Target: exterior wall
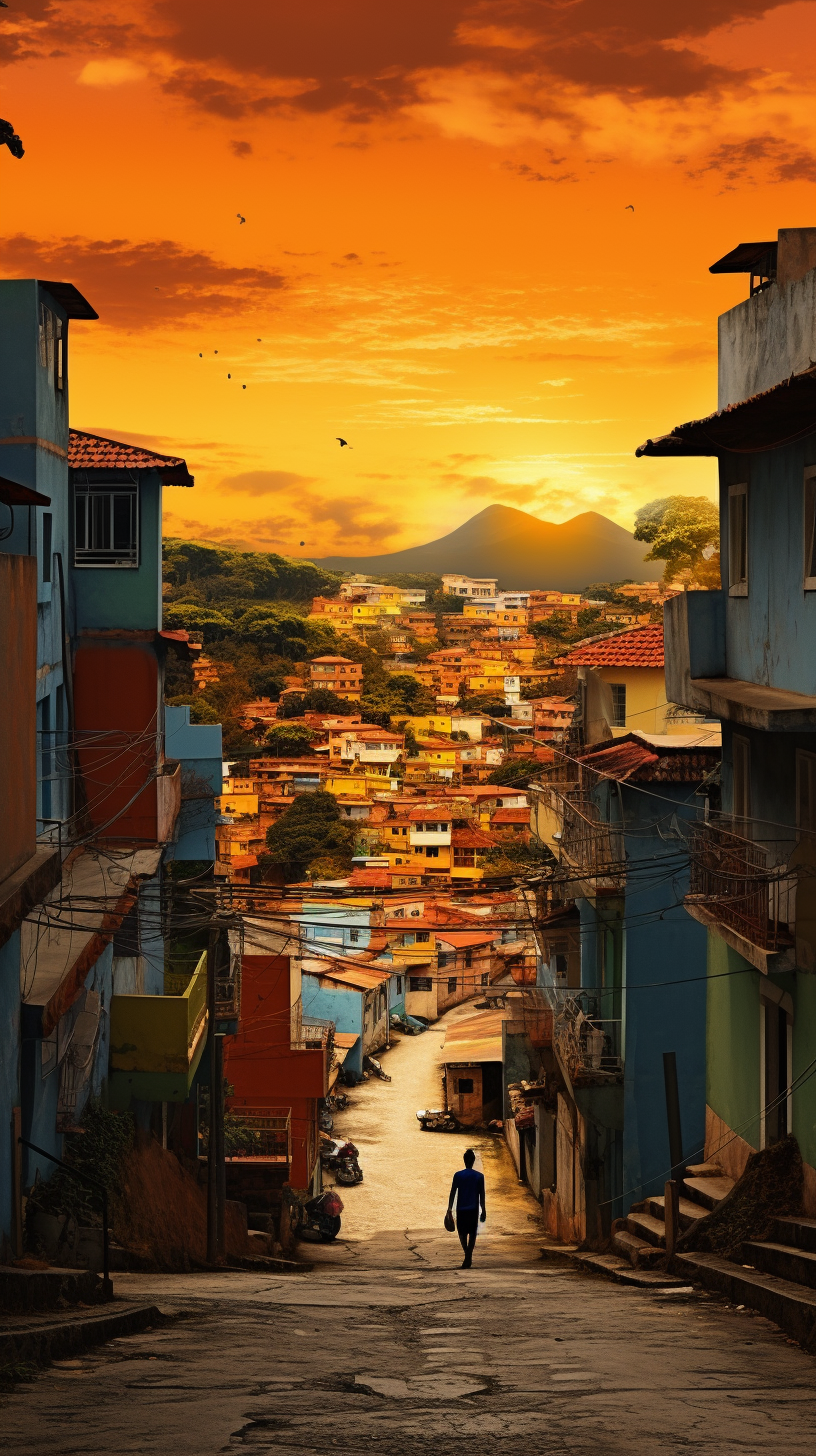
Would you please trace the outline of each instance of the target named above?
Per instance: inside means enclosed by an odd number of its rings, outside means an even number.
[[[11,1239],[13,1230],[12,1197],[12,1158],[15,1151],[12,1145],[12,1110],[20,1105],[20,931],[16,931],[0,949],[0,1027],[2,1031],[2,1053],[0,1057],[0,1258],[2,1258],[4,1238]]]
[[[816,694],[816,657],[811,648],[816,636],[816,592],[803,590],[803,539],[804,535],[803,474],[805,467],[816,463],[816,433],[805,440],[778,450],[742,456],[725,456],[720,467],[722,559],[728,561],[728,485],[748,482],[748,596],[726,598],[725,661],[727,676],[805,694]]]
[[[761,975],[712,931],[708,936],[707,1069],[706,1099],[708,1107],[725,1129],[725,1139],[737,1131],[742,1144],[751,1149],[759,1148],[760,1114],[760,1043],[759,996]],[[728,1151],[718,1145],[722,1138],[707,1141],[706,1155],[722,1163]],[[743,1169],[730,1167],[731,1173],[739,1173]]]
[[[302,994],[303,1016],[307,1019],[311,1017],[333,1021],[338,1032],[356,1035],[360,1040],[348,1051],[343,1067],[359,1076],[362,1072],[363,1046],[363,995],[361,991],[326,983],[321,986],[317,977],[304,973],[302,980]]]
[[[75,606],[75,630],[160,630],[162,621],[161,571],[162,481],[157,471],[136,473],[139,499],[139,567],[71,567],[71,583]],[[120,472],[93,470],[93,482],[102,485],[108,478],[112,483],[122,478]]]
[[[665,677],[663,668],[646,668],[604,667],[591,670],[606,684],[624,684],[626,688],[626,725],[612,728],[613,737],[634,730],[662,734],[668,732],[666,713],[667,707]]]
[[[235,1089],[229,1100],[229,1109],[290,1107],[292,1156],[289,1180],[294,1188],[307,1189],[312,1181],[318,1156],[316,1129],[317,1100],[325,1094],[328,1079],[323,1050],[291,1048],[292,976],[289,957],[246,955],[242,959],[242,1001],[238,1035],[224,1039],[225,1078]]]
[[[808,369],[816,354],[816,269],[812,269],[794,282],[777,282],[723,314],[719,320],[718,408],[722,409],[772,387],[792,375]],[[780,272],[784,266],[783,247],[780,241]],[[816,229],[794,231],[808,231],[816,235]]]
[[[483,1079],[482,1066],[478,1064],[456,1065],[446,1064],[445,1071],[446,1103],[449,1110],[465,1125],[472,1125],[482,1120],[483,1094]],[[473,1081],[473,1092],[459,1092],[460,1079],[468,1079]]]
[[[106,734],[101,743],[79,747],[79,760],[87,792],[89,816],[97,831],[111,838],[133,838],[155,843],[157,836],[157,789],[154,777],[160,728],[159,716],[160,677],[158,660],[152,644],[138,642],[126,645],[116,641],[84,642],[80,642],[75,656],[74,677],[75,716],[78,736]]]
[[[4,625],[0,637],[0,680],[4,700],[0,720],[0,759],[4,774],[3,813],[3,832],[0,838],[0,884],[35,854],[37,790],[35,682],[36,684],[37,562],[36,557],[2,554],[0,558],[0,620]]]
[[[181,809],[176,842],[168,847],[167,858],[171,860],[194,861],[212,861],[216,858],[215,837],[216,808],[215,797],[220,794],[222,783],[222,731],[220,725],[190,725],[190,708],[185,706],[165,706],[165,752],[168,759],[180,761],[182,766],[181,787]]]

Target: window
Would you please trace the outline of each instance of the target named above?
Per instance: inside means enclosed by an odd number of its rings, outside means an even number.
[[[816,831],[816,754],[798,750],[796,757],[796,781],[797,803],[796,822],[797,828],[803,831]]]
[[[805,590],[816,590],[816,469],[811,468],[805,471],[804,482],[804,563],[803,570]]]
[[[44,512],[42,518],[42,547],[41,578],[43,583],[51,583],[52,561],[52,539],[53,517],[50,512]]]
[[[456,976],[447,978],[447,990],[448,994],[453,994],[457,991],[458,979]]]
[[[473,1078],[458,1078],[456,1082],[456,1090],[458,1096],[472,1094],[474,1090],[474,1082]]]
[[[396,978],[396,990],[398,995],[403,993],[403,977],[399,974]]]
[[[425,846],[425,854],[427,858],[439,858],[439,846]]]
[[[416,935],[417,942],[423,942],[421,943],[429,942],[430,938],[430,933],[428,932],[419,931]]]
[[[134,485],[99,486],[83,484],[75,486],[75,532],[74,553],[76,566],[138,567],[138,487]]]
[[[730,596],[744,596],[748,594],[748,534],[747,511],[747,484],[730,485],[728,496],[728,532],[729,592]]]
[[[433,987],[432,977],[425,977],[411,976],[409,979],[409,990],[413,992],[431,991]]]
[[[454,849],[454,867],[475,867],[475,851],[471,849]]]
[[[466,967],[470,967],[472,964],[472,952],[470,949],[466,949],[464,956],[464,963]]]
[[[480,981],[481,986],[489,986],[489,974],[485,972],[481,974]]]
[[[359,941],[360,936],[360,932],[358,928],[350,928],[349,934],[350,942],[354,943]]]
[[[622,684],[610,683],[612,703],[612,726],[626,727],[626,685]]]
[[[45,305],[41,302],[39,324],[39,357],[41,366],[47,369],[53,380],[55,389],[62,391],[64,387],[64,345],[62,321]]]
[[[751,814],[750,769],[750,744],[748,740],[738,735],[734,735],[732,741],[733,786],[732,796],[734,817],[744,821],[749,819]]]

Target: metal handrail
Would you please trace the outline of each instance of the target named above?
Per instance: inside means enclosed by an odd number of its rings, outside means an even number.
[[[742,827],[746,821],[723,819],[690,825],[689,832],[690,874],[689,902],[710,908],[717,917],[753,943],[769,951],[793,942],[792,926],[795,907],[796,874],[788,871],[785,862],[769,864],[769,848],[729,827],[737,821]]]

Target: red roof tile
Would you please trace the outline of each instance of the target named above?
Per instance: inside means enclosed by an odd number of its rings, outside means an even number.
[[[494,847],[498,842],[496,837],[477,829],[468,827],[461,829],[452,830],[452,846],[456,849],[466,848],[483,849]]]
[[[136,446],[83,432],[72,428],[69,432],[68,462],[70,468],[83,471],[100,470],[159,471],[164,484],[192,486],[194,481],[183,458],[164,455]]]
[[[660,623],[590,639],[577,646],[573,652],[556,660],[559,665],[580,666],[645,667],[663,668],[664,664],[663,628]]]
[[[490,824],[494,825],[523,823],[529,825],[530,819],[530,809],[523,807],[508,808],[499,809],[491,815]]]
[[[719,747],[674,747],[646,743],[629,736],[611,745],[581,756],[581,764],[621,781],[629,779],[639,782],[667,782],[690,783],[700,782],[720,761],[721,753]]]

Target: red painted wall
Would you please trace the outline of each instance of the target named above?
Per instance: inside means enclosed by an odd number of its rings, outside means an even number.
[[[77,735],[80,741],[79,758],[92,826],[107,838],[157,841],[157,792],[155,776],[159,722],[159,662],[152,643],[119,641],[79,643],[74,659],[74,698]]]
[[[291,1004],[289,957],[245,955],[242,960],[241,1012],[238,1035],[224,1040],[225,1078],[235,1089],[229,1100],[229,1109],[272,1107],[291,1108],[292,1161],[289,1181],[294,1188],[309,1187],[318,1155],[317,1101],[326,1091],[326,1054],[319,1050],[293,1050],[290,1044]]]
[[[0,720],[0,761],[3,765],[3,832],[0,841],[0,883],[34,855],[36,847],[36,722],[37,558],[13,554],[0,554],[0,684],[4,705]]]

